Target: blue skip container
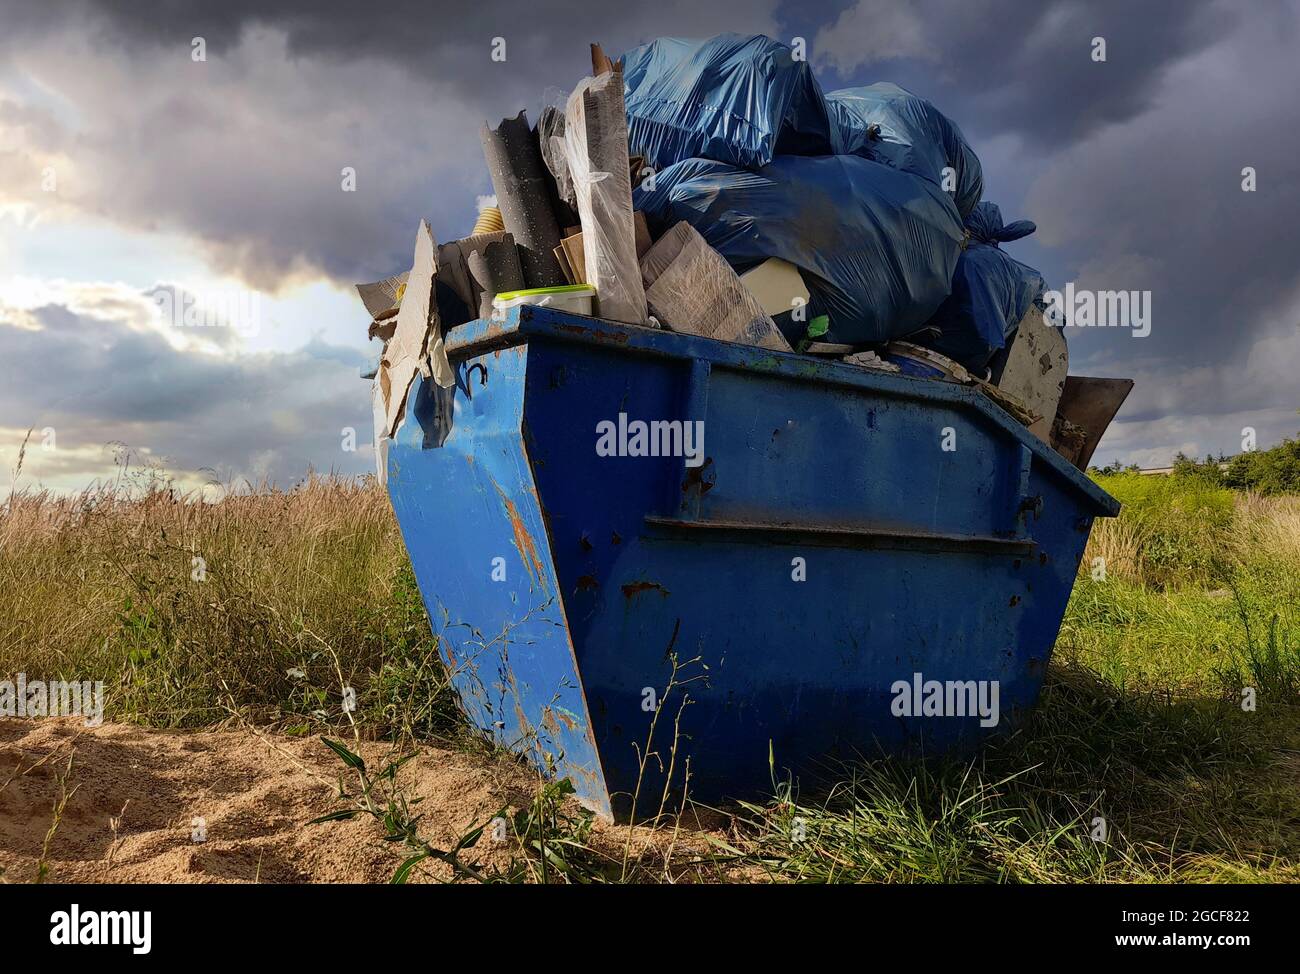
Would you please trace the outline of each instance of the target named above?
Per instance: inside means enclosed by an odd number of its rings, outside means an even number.
[[[772,786],[769,763],[811,785],[835,757],[969,747],[1036,702],[1094,516],[1115,516],[1120,504],[973,388],[531,307],[519,307],[501,321],[478,320],[452,329],[445,340],[458,383],[448,391],[417,378],[388,461],[388,490],[454,686],[471,721],[499,744],[524,754],[549,776],[570,778],[582,802],[606,817],[674,808],[683,791],[704,802],[757,796]]]

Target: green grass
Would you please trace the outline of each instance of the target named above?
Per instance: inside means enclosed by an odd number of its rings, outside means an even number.
[[[1100,479],[1126,505],[1119,519],[1097,523],[1065,619],[1040,705],[1026,725],[993,741],[973,762],[875,760],[844,769],[841,782],[826,794],[803,796],[777,782],[775,801],[743,808],[738,838],[728,843],[728,853],[759,864],[773,878],[797,881],[1014,882],[1271,882],[1300,880],[1300,498],[1250,499],[1196,479],[1122,474]],[[1092,572],[1097,557],[1108,569],[1100,580]],[[1242,708],[1246,688],[1254,697],[1251,709]]]
[[[742,839],[731,850],[761,863],[774,877],[801,881],[1006,882],[1191,881],[1300,879],[1300,795],[1277,747],[1293,729],[1281,720],[1245,714],[1229,701],[1182,700],[1166,694],[1125,692],[1081,668],[1061,667],[1054,672],[1033,719],[968,762],[877,760],[846,769],[842,781],[828,796],[802,797],[781,786],[775,802],[744,807]]]
[[[1118,520],[1097,521],[1063,625],[1040,705],[1030,719],[968,760],[876,760],[843,767],[838,786],[813,794],[774,780],[772,800],[731,809],[729,826],[703,835],[712,853],[663,825],[629,858],[630,838],[592,834],[588,819],[567,810],[562,788],[540,786],[535,806],[507,811],[516,850],[509,867],[482,878],[539,881],[766,878],[781,881],[1008,882],[1296,881],[1300,871],[1300,498],[1247,498],[1199,478],[1116,475],[1100,479],[1126,505]],[[387,500],[374,488],[326,479],[289,493],[259,493],[211,505],[186,505],[155,489],[136,496],[85,495],[77,500],[18,494],[0,516],[0,672],[107,682],[108,718],[162,727],[207,727],[233,715],[290,733],[339,732],[403,745],[458,734],[461,725]],[[363,781],[352,811],[385,819],[415,856],[472,858],[472,843],[453,851],[423,845],[396,789],[375,800]],[[356,711],[342,710],[344,687],[357,691]],[[203,580],[194,579],[194,557],[206,560]]]

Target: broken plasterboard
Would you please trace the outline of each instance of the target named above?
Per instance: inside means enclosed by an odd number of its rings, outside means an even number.
[[[1055,417],[1068,371],[1068,352],[1064,336],[1059,329],[1048,324],[1039,308],[1032,304],[1013,336],[1002,373],[996,384],[997,388],[1018,398],[1031,413],[1044,419],[1049,431]]]

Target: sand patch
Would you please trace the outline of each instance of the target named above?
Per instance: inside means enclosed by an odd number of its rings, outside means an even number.
[[[312,819],[347,806],[337,801],[337,781],[344,764],[316,738],[296,738],[245,730],[161,731],[114,723],[88,729],[80,719],[0,720],[0,880],[31,883],[36,877],[57,803],[68,794],[59,824],[48,844],[46,881],[68,883],[186,883],[190,882],[387,883],[409,852],[402,842],[383,842],[381,825],[367,816],[309,826]],[[446,850],[473,827],[490,821],[499,809],[528,807],[540,782],[528,768],[508,757],[423,746],[398,774],[424,839]],[[613,879],[620,877],[625,857],[640,867],[627,874],[636,881],[757,880],[757,870],[708,864],[710,832],[718,836],[726,817],[693,812],[691,828],[645,829],[595,823],[588,844]],[[518,848],[484,837],[467,857],[504,872]],[[396,754],[388,744],[344,742],[375,772]],[[450,865],[427,860],[412,881],[443,881],[453,878]],[[195,819],[202,819],[205,841],[194,841]],[[355,791],[355,778],[348,774],[345,783]]]
[[[88,729],[79,719],[28,721],[0,719],[0,865],[8,882],[30,882],[34,878],[66,773],[69,796],[46,858],[51,882],[386,882],[406,855],[402,843],[383,843],[381,828],[368,817],[308,826],[312,819],[339,808],[335,783],[343,764],[316,739],[260,735],[250,731],[162,731],[110,724]],[[430,841],[450,844],[471,827],[488,819],[503,805],[517,806],[531,798],[536,779],[513,761],[425,747],[401,772],[410,797],[420,797],[421,832]],[[353,746],[375,770],[390,749],[381,743]],[[450,867],[434,863],[427,878],[448,878]],[[194,842],[195,819],[201,819],[207,840]],[[509,857],[483,845],[481,859]]]

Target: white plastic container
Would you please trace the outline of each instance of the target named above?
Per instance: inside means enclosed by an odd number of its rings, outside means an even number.
[[[593,315],[593,304],[596,293],[594,288],[588,285],[566,285],[562,286],[519,290],[497,294],[493,301],[494,312],[503,312],[511,308],[523,305],[534,305],[587,316]]]

